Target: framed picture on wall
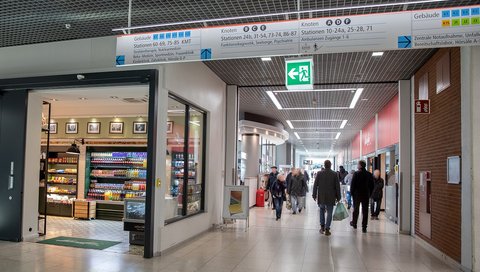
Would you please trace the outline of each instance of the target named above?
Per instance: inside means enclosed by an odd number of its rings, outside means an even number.
[[[69,122],[71,123],[66,123],[65,133],[68,134],[78,134],[78,122]]]
[[[54,122],[56,123],[50,123],[49,128],[48,128],[50,132],[50,134],[57,134],[58,132],[58,123]],[[48,133],[47,131],[46,133]]]
[[[122,122],[110,122],[110,131],[109,129],[110,134],[123,134],[124,123]]]
[[[167,121],[167,134],[171,134],[173,133],[173,129],[174,123],[173,121]]]
[[[88,122],[87,127],[87,134],[100,134],[101,127],[101,123],[99,122]]]
[[[136,134],[146,134],[147,132],[147,122],[133,122],[133,133]]]

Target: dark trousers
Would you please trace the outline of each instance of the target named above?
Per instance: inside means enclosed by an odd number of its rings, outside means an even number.
[[[382,198],[375,200],[372,198],[370,202],[370,206],[371,216],[373,216],[378,217],[380,213],[380,209],[382,200]]]
[[[354,205],[353,218],[352,222],[354,226],[357,226],[358,216],[359,218],[360,207],[362,210],[362,228],[366,228],[368,225],[368,215],[369,199],[363,199],[359,200],[355,198],[354,199]]]
[[[278,198],[274,198],[274,204],[276,212],[276,217],[277,219],[281,218],[283,203],[283,199],[280,197],[276,197]]]

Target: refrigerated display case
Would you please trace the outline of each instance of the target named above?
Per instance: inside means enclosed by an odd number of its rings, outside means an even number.
[[[86,157],[87,162],[86,177],[86,199],[97,201],[97,218],[109,220],[122,220],[124,213],[124,200],[135,198],[144,197],[146,190],[147,156],[146,147],[88,147]]]

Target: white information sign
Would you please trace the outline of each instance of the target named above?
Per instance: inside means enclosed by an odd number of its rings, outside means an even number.
[[[371,51],[480,45],[480,5],[474,6],[377,14],[298,20],[281,22],[257,23],[175,31],[167,31],[119,36],[117,40],[116,61],[117,66],[189,61],[204,61],[208,60],[273,56]]]

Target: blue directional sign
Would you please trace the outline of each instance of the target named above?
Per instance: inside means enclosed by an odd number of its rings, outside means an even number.
[[[412,41],[411,43],[412,37],[410,36],[398,36],[398,48],[412,48]]]
[[[207,60],[212,58],[212,52],[211,48],[203,48],[205,49],[201,49],[201,59],[203,60]]]
[[[123,55],[119,55],[117,56],[116,57],[116,65],[124,65],[125,63],[125,56]]]

